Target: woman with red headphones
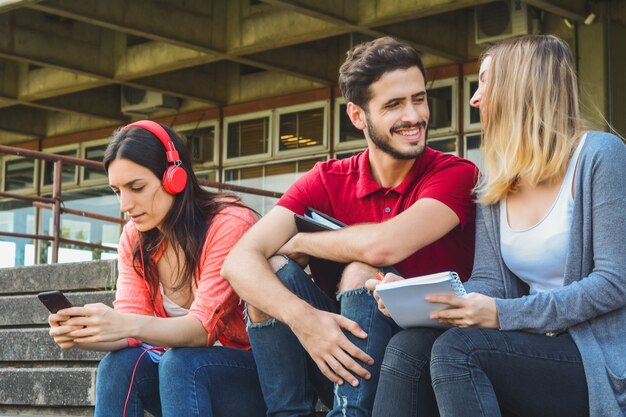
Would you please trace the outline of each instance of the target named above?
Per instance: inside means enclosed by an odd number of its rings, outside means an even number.
[[[260,417],[265,415],[265,406],[246,332],[241,300],[220,273],[224,258],[237,241],[256,221],[256,215],[234,197],[212,193],[200,187],[191,167],[189,156],[182,140],[170,128],[145,119],[119,129],[105,152],[104,165],[112,189],[119,199],[121,211],[130,218],[120,237],[116,297],[113,309],[103,304],[93,304],[61,310],[49,317],[50,333],[59,347],[109,351],[98,367],[95,416],[144,416],[144,409],[156,416],[185,416]]]

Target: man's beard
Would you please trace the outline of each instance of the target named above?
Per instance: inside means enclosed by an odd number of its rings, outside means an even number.
[[[392,147],[390,143],[390,139],[384,138],[386,137],[378,132],[378,131],[371,121],[367,113],[365,116],[369,136],[374,145],[383,152],[398,160],[409,160],[417,158],[424,152],[425,146],[425,136],[421,146],[417,141],[414,145],[414,150],[411,152],[404,153]],[[404,129],[409,129],[412,127],[419,127],[426,133],[426,122],[419,122],[414,125],[404,124],[395,125],[391,130]]]

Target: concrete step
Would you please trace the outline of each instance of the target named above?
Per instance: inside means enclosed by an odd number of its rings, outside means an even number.
[[[48,328],[39,328],[35,329],[0,329],[0,362],[11,362],[62,361],[59,365],[64,366],[63,362],[74,361],[99,361],[104,355],[104,353],[83,350],[74,348],[66,350],[61,349],[48,334]]]
[[[117,260],[108,260],[106,261],[93,261],[87,262],[29,266],[25,267],[4,268],[0,269],[0,294],[15,294],[36,293],[42,291],[54,289],[65,290],[98,289],[113,289],[117,274]]]
[[[49,312],[43,304],[39,300],[35,294],[11,296],[0,296],[0,327],[4,326],[31,325],[46,324]],[[101,302],[111,306],[114,299],[114,291],[93,291],[89,292],[64,293],[67,297],[74,305],[81,306],[88,303],[96,303]]]
[[[96,368],[83,367],[62,369],[54,368],[0,368],[0,381],[2,381],[2,388],[0,392],[0,404],[18,406],[24,405],[33,406],[90,406],[94,404],[95,392]]]
[[[68,417],[72,416],[79,417],[93,417],[94,413],[94,406],[65,407],[17,406],[4,406],[0,405],[0,417]]]

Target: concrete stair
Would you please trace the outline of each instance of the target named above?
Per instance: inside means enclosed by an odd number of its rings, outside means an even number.
[[[74,349],[62,351],[48,334],[48,312],[35,295],[42,290],[61,289],[75,305],[99,302],[111,305],[114,297],[113,287],[117,274],[116,261],[95,261],[89,262],[0,269],[0,416],[92,416],[95,397],[96,366],[104,354]]]

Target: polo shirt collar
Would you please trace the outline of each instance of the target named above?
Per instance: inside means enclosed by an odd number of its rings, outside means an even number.
[[[391,191],[392,190],[402,195],[404,195],[411,191],[418,178],[422,176],[432,157],[433,152],[429,147],[425,147],[423,154],[416,159],[408,174],[399,185],[390,189],[387,189],[375,181],[371,171],[371,166],[369,160],[369,149],[366,149],[361,155],[361,159],[359,162],[359,176],[356,193],[358,198],[363,198],[382,189]]]

